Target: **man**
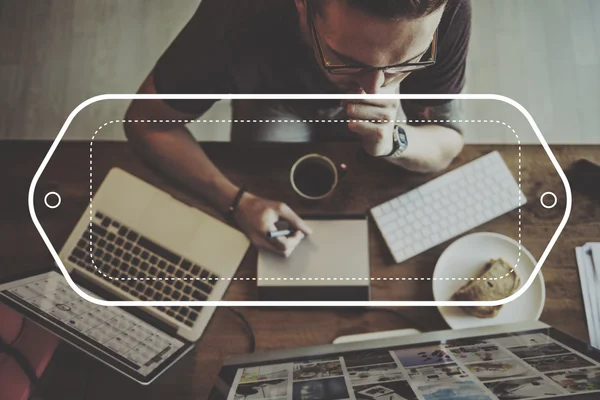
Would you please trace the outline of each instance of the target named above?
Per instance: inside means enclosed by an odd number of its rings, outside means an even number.
[[[460,92],[464,84],[465,65],[470,29],[470,5],[468,0],[293,0],[204,0],[190,21],[166,51],[140,89],[140,93],[249,93],[335,93],[378,94],[395,93],[452,94]],[[234,119],[295,119],[332,118],[350,120],[344,124],[233,124],[231,140],[360,140],[366,152],[410,170],[425,172],[443,170],[462,149],[461,129],[449,120],[456,119],[454,101],[407,101],[373,99],[359,100],[289,101],[285,102],[251,101],[234,103]],[[255,245],[287,256],[311,229],[285,204],[256,196],[235,186],[210,161],[183,123],[143,123],[125,123],[126,134],[135,149],[162,170],[209,200],[221,211],[229,214]],[[202,100],[143,100],[132,102],[126,116],[128,120],[171,120],[196,119],[215,102]],[[266,232],[273,230],[278,219],[288,220],[298,230],[293,236],[267,239]],[[395,123],[397,113],[402,108],[408,119],[421,121],[407,124]]]

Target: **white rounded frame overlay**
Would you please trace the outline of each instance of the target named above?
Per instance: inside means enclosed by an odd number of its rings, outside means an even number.
[[[532,284],[569,218],[572,206],[572,195],[569,182],[530,113],[519,103],[508,97],[492,94],[419,95],[398,94],[376,95],[343,94],[339,95],[290,95],[281,94],[273,95],[213,94],[171,95],[155,94],[106,94],[93,97],[83,102],[71,112],[33,178],[29,189],[28,200],[30,215],[34,224],[69,285],[79,296],[92,303],[103,306],[305,306],[461,306],[498,306],[513,301],[523,294]],[[249,100],[274,99],[288,100],[301,99],[370,99],[437,99],[494,100],[506,103],[514,107],[524,115],[537,136],[563,183],[566,193],[566,208],[562,220],[536,265],[534,271],[522,287],[514,294],[501,300],[491,301],[397,301],[390,300],[380,301],[113,301],[101,300],[87,294],[75,284],[38,220],[34,206],[34,192],[39,179],[53,154],[75,116],[86,107],[97,102],[107,100],[193,99],[226,100],[245,99]]]

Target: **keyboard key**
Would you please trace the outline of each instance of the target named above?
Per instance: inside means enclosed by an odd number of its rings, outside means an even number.
[[[195,280],[193,284],[193,286],[202,291],[208,294],[210,294],[211,293],[213,288],[209,285],[203,281],[199,280]]]
[[[119,267],[120,265],[120,260],[117,258],[113,258],[111,262],[111,265],[114,267]]]
[[[165,272],[161,271],[160,271],[157,276],[158,278],[163,279],[167,276],[166,275]]]
[[[114,253],[116,257],[122,257],[124,253],[123,249],[119,248],[117,248]]]
[[[182,267],[185,271],[189,271],[192,265],[192,263],[191,262],[187,260],[183,260],[181,264],[181,269]]]
[[[172,264],[169,264],[168,268],[167,266],[167,273],[169,274],[173,274],[175,270],[175,268]]]
[[[141,263],[140,267],[143,271],[147,271],[149,267],[149,264],[145,261]]]
[[[146,251],[142,251],[141,256],[140,256],[143,260],[147,260],[149,258],[150,254]]]
[[[202,270],[201,275],[200,273],[200,277],[202,280],[206,280],[209,276],[210,275],[209,271],[205,270]]]
[[[134,242],[138,239],[139,235],[135,232],[131,230],[127,233],[126,238],[131,241]]]
[[[181,260],[181,257],[150,240],[144,237],[140,237],[137,244],[145,248],[150,252],[158,255],[159,256],[176,265],[178,265]]]
[[[121,237],[117,237],[116,242],[115,240],[116,245],[121,246],[125,243],[125,240]]]
[[[115,251],[115,247],[114,244],[110,243],[106,246],[106,251],[111,252],[111,253]]]
[[[80,249],[76,248],[74,250],[73,248],[72,254],[75,258],[82,259],[85,257],[86,253]]]
[[[178,300],[181,296],[181,293],[176,291],[174,293],[173,291],[172,297],[174,300]]]
[[[89,248],[88,244],[85,240],[81,239],[80,238],[77,244],[77,247],[84,249]]]
[[[158,272],[157,268],[153,266],[153,267],[150,268],[149,273],[152,276],[156,276],[157,271]]]
[[[164,294],[166,295],[170,295],[172,291],[172,288],[169,286],[165,286],[164,290],[163,291]]]
[[[154,295],[153,299],[157,301],[161,301],[163,299],[163,295],[161,293],[157,292]]]
[[[184,293],[186,294],[190,294],[192,290],[190,286],[186,285],[183,290]]]
[[[132,257],[133,256],[129,253],[125,253],[122,258],[124,258],[122,259],[128,262],[131,261]]]
[[[110,218],[106,217],[102,220],[101,225],[104,227],[109,227],[111,222],[113,221]]]
[[[154,286],[157,291],[160,291],[163,287],[164,286],[162,282],[160,281],[156,281],[155,285]]]
[[[154,255],[152,255],[149,260],[149,263],[153,265],[156,265],[157,261],[158,263],[158,258]]]
[[[127,271],[129,267],[129,264],[125,262],[122,262],[120,266],[120,269],[123,271]]]
[[[186,307],[182,307],[180,311],[180,315],[185,316],[187,316],[190,310]]]
[[[123,227],[119,228],[118,232],[119,236],[126,236],[128,232],[128,231],[126,227]]]
[[[137,281],[139,282],[137,283],[135,288],[137,288],[135,289],[141,292],[144,290],[145,290],[145,285],[141,282]]]
[[[120,227],[120,223],[116,222],[118,221],[113,221],[112,224],[113,227],[118,228]]]
[[[145,290],[144,294],[151,297],[152,295],[153,297],[154,291],[151,287],[150,287],[149,287]]]
[[[183,271],[179,269],[178,269],[175,274],[176,277],[178,278],[182,278],[183,276]]]
[[[97,211],[95,214],[96,218],[101,219],[105,218],[104,217],[104,216],[101,212]]]
[[[209,283],[214,286],[219,279],[219,277],[217,275],[213,274],[212,273],[209,279]]]
[[[174,287],[175,285],[175,288],[179,290],[182,289],[183,285],[182,281],[176,281]]]
[[[98,243],[98,247],[101,248],[105,248],[107,244],[107,243],[104,239],[100,239],[100,241]]]
[[[139,256],[141,252],[141,248],[137,246],[133,248],[132,253],[137,256],[138,254]]]
[[[131,242],[126,242],[123,247],[127,251],[131,251],[133,247],[133,246]]]
[[[194,265],[191,272],[193,275],[197,276],[201,270],[200,266]]]
[[[189,297],[184,295],[184,296],[181,297],[180,301],[187,301],[191,299]]]
[[[115,240],[116,236],[114,233],[110,232],[107,235],[106,239],[111,242]]]
[[[134,257],[131,262],[133,266],[139,266],[140,264],[140,259],[136,257]]]
[[[102,260],[106,262],[110,262],[112,260],[112,256],[109,253],[105,253],[103,257],[102,256]]]
[[[208,298],[205,294],[197,290],[194,290],[193,295],[194,300],[203,301],[207,300]]]
[[[92,224],[91,228],[94,233],[100,237],[104,237],[106,235],[107,231],[102,227],[96,224]]]
[[[198,312],[194,311],[191,311],[189,317],[188,317],[190,321],[196,321],[196,320],[198,316]]]
[[[165,261],[164,260],[160,260],[158,263],[158,267],[161,269],[165,269],[167,265]]]

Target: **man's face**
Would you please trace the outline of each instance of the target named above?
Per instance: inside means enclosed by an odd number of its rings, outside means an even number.
[[[386,66],[409,62],[417,62],[429,48],[443,12],[443,7],[428,16],[415,19],[390,20],[368,14],[359,8],[348,5],[345,1],[333,0],[323,5],[322,11],[314,14],[313,19],[325,59],[332,65],[343,64],[373,66]],[[409,73],[391,74],[380,71],[371,71],[348,75],[338,75],[332,74],[323,69],[327,78],[343,91],[349,93],[358,93],[362,88],[367,94],[392,93],[396,91],[399,84]],[[315,40],[311,37],[312,46],[316,46]],[[316,56],[320,58],[317,50]]]

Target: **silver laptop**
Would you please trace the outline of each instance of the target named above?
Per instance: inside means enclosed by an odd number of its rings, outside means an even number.
[[[159,301],[217,301],[221,299],[249,246],[249,241],[242,233],[195,208],[185,205],[164,192],[120,169],[112,169],[94,196],[89,208],[85,210],[60,252],[60,257],[76,284],[96,298],[140,301],[154,300]],[[97,306],[79,297],[56,270],[11,281],[0,286],[0,295],[8,303],[52,330],[57,335],[96,356],[109,365],[142,383],[148,383],[162,372],[195,341],[200,338],[216,307],[190,307],[182,306],[121,308]],[[137,346],[147,347],[143,337],[155,338],[159,345],[141,352],[136,350]],[[118,319],[123,324],[114,326]]]

